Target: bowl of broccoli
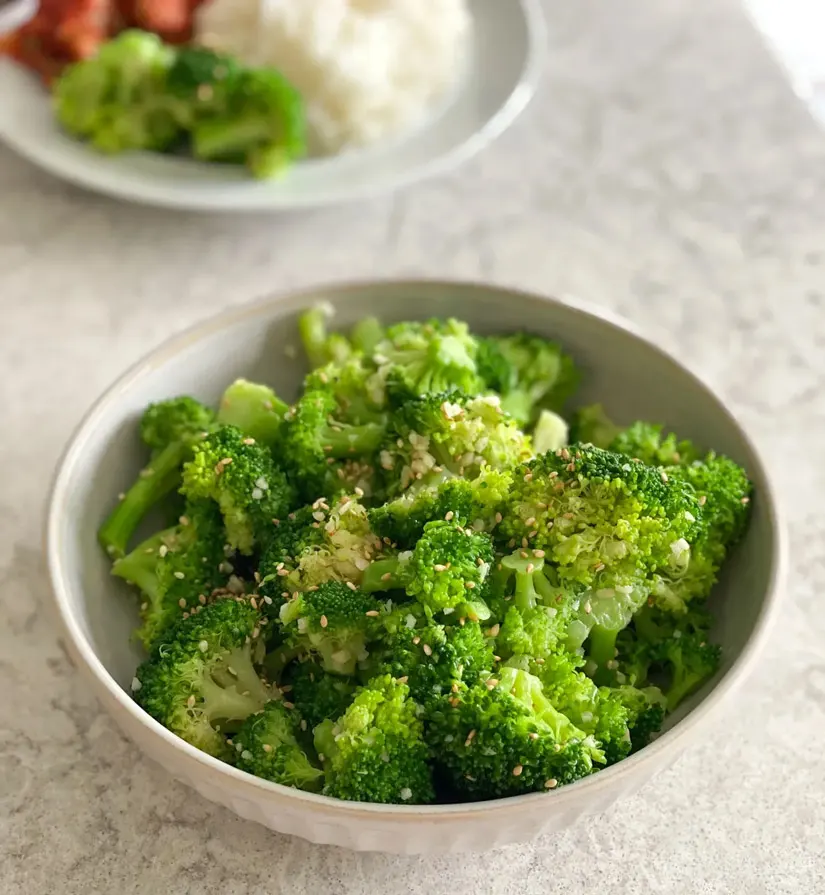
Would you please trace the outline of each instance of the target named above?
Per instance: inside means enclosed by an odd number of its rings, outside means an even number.
[[[642,786],[708,728],[708,718],[744,678],[767,633],[782,573],[784,546],[769,479],[753,445],[717,396],[668,354],[621,322],[584,307],[489,285],[424,281],[356,284],[283,295],[223,314],[163,345],[121,378],[88,413],[63,457],[53,489],[47,535],[49,569],[67,641],[102,703],[146,754],[209,799],[279,831],[350,848],[414,853],[490,848],[563,828]]]

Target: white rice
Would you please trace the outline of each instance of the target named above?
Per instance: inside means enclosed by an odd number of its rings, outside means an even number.
[[[352,147],[366,146],[397,135],[417,124],[460,76],[470,25],[467,0],[212,0],[198,10],[197,39],[201,44],[229,53],[247,65],[274,67],[281,71],[304,97],[313,149],[331,154]]]

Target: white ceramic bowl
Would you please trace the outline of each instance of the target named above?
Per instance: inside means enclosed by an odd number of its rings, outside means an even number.
[[[48,522],[48,561],[58,609],[73,653],[108,712],[145,753],[205,797],[280,832],[355,849],[410,853],[487,849],[561,829],[633,792],[676,758],[688,742],[708,729],[708,717],[742,680],[762,644],[774,606],[784,558],[784,543],[769,480],[752,444],[715,394],[672,358],[620,322],[583,307],[492,286],[438,282],[397,282],[348,285],[280,296],[225,313],[175,338],[155,351],[121,378],[89,412],[66,451],[54,485]],[[430,806],[389,806],[349,803],[286,788],[249,776],[197,750],[163,728],[132,701],[128,687],[141,656],[129,637],[136,620],[135,599],[110,574],[108,562],[96,542],[96,531],[116,495],[134,478],[143,461],[135,421],[148,402],[187,392],[214,403],[227,383],[241,375],[271,383],[286,397],[296,393],[303,373],[302,362],[288,359],[290,346],[297,346],[296,316],[318,300],[330,301],[344,327],[370,312],[388,321],[450,314],[466,320],[480,332],[527,328],[565,343],[585,371],[582,401],[600,400],[620,423],[639,418],[663,421],[683,435],[731,456],[747,468],[756,486],[752,522],[746,538],[730,560],[713,600],[718,616],[716,636],[724,648],[724,664],[716,679],[688,703],[658,740],[628,760],[560,790],[474,804]]]

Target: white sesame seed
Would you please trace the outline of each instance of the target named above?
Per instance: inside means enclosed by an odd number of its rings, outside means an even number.
[[[203,640],[199,642],[198,647],[200,651],[204,653],[208,650],[209,646],[208,642],[205,640]]]
[[[517,777],[521,775],[523,771],[523,766],[519,764],[514,767],[512,772],[514,776],[518,776]]]
[[[476,730],[474,729],[469,732],[464,743],[465,747],[469,747],[476,734]]]
[[[328,620],[326,616],[322,615],[320,619],[320,624],[322,628],[326,628],[328,625]]]
[[[370,610],[365,613],[366,616],[371,617],[378,617],[380,613],[376,610]]]
[[[355,591],[357,590],[357,587],[353,582],[350,581],[346,582],[347,586],[350,590]]]
[[[450,521],[454,518],[454,514],[453,511],[448,511],[445,515],[445,521]]]
[[[177,572],[174,572],[174,577],[179,580],[183,580],[185,577],[184,573],[179,571],[175,571]]]
[[[188,697],[187,701],[187,705],[189,708],[193,708],[195,704],[196,700],[194,694],[193,694]]]
[[[558,786],[558,782],[556,779],[551,778],[546,780],[544,786],[548,789],[552,789]]]
[[[431,656],[433,651],[432,650],[432,649],[429,645],[425,643],[422,648],[424,652],[427,656]]]

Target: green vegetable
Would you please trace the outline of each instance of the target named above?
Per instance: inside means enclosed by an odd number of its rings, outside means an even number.
[[[298,328],[311,368],[291,406],[266,384],[238,378],[223,394],[217,414],[192,398],[176,398],[147,407],[138,427],[151,462],[101,528],[100,539],[113,561],[113,573],[141,589],[141,623],[136,634],[150,652],[132,682],[134,697],[155,719],[190,743],[262,779],[340,799],[404,805],[489,799],[554,790],[642,750],[717,672],[722,661],[707,600],[725,561],[747,530],[753,489],[744,468],[648,420],[618,427],[598,405],[582,408],[569,420],[560,414],[578,374],[558,345],[528,334],[478,337],[456,320],[392,324],[366,318],[344,333],[329,330],[330,310],[320,305],[299,317]],[[214,89],[198,111],[198,122],[216,114],[237,73],[218,76],[212,56],[180,53],[178,101],[199,83]],[[175,511],[166,524],[133,547],[134,534]]]

